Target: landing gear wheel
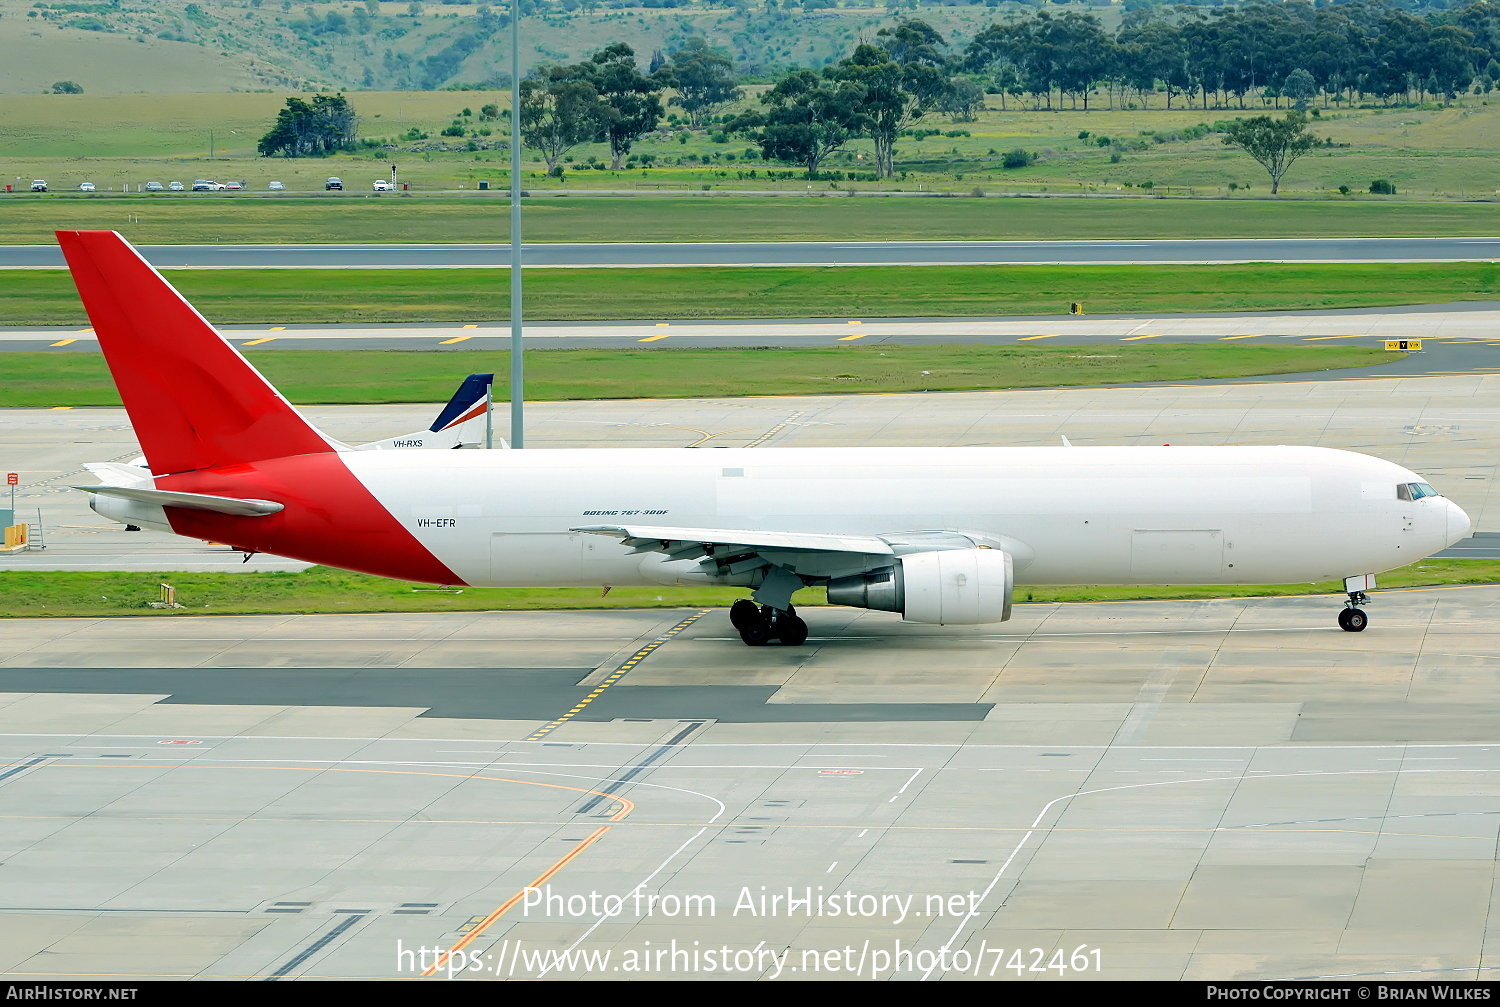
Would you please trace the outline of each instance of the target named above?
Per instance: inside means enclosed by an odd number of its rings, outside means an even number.
[[[776,621],[775,627],[778,638],[783,645],[796,647],[805,644],[808,634],[808,628],[805,622],[795,615],[784,615]]]
[[[756,620],[738,628],[742,641],[749,646],[765,646],[769,641],[771,633],[769,625],[757,617]]]
[[[1362,632],[1368,624],[1368,618],[1365,612],[1358,608],[1350,607],[1339,612],[1338,621],[1340,628],[1348,632]]]
[[[729,614],[731,622],[735,629],[741,631],[748,625],[763,621],[758,607],[753,601],[742,599],[733,603]]]

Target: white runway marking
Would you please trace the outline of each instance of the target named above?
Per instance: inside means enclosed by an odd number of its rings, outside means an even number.
[[[919,769],[914,772],[911,775],[897,792],[890,799],[888,803],[892,803],[905,792],[910,785],[923,770]]]

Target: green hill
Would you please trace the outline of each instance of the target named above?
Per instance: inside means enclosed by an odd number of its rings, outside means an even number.
[[[508,60],[508,2],[491,6],[469,0],[437,2],[291,2],[287,0],[101,0],[97,2],[0,1],[0,93],[40,93],[62,79],[76,81],[89,93],[155,93],[334,88],[389,90],[494,83],[506,77]],[[911,6],[856,0],[755,1],[653,0],[658,6],[618,7],[594,0],[534,0],[523,23],[523,65],[577,60],[612,42],[625,41],[646,59],[657,49],[670,50],[694,34],[728,50],[743,70],[768,74],[788,66],[819,65],[847,53],[856,40],[899,16],[911,16]],[[965,40],[998,16],[1025,9],[1025,4],[924,6],[920,14],[942,32]]]

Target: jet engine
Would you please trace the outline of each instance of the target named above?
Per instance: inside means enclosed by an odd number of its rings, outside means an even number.
[[[898,557],[893,566],[859,575],[832,579],[827,586],[829,603],[900,613],[906,621],[950,625],[981,624],[1007,621],[1011,615],[1014,579],[1012,557],[1003,550],[979,548],[917,552]]]
[[[106,494],[89,494],[88,506],[103,517],[137,529],[143,527],[171,533],[173,531],[162,506]],[[150,487],[150,482],[142,485]]]

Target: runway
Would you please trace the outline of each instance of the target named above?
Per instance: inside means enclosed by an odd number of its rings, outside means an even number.
[[[1046,241],[862,241],[524,244],[522,263],[529,267],[577,268],[634,267],[1081,264],[1210,264],[1256,262],[1413,262],[1494,261],[1500,257],[1500,237],[1373,237],[1365,238],[1244,238]],[[161,269],[369,268],[490,268],[509,265],[508,244],[355,244],[213,245],[139,245],[146,259]],[[0,269],[64,269],[60,249],[49,245],[0,245]]]
[[[1272,979],[1404,973],[1404,978],[1487,979],[1500,790],[1500,706],[1489,699],[1500,588],[1383,594],[1373,629],[1355,638],[1330,627],[1331,599],[1019,607],[1012,623],[983,629],[909,627],[884,614],[809,609],[813,635],[806,649],[749,651],[732,638],[723,615],[693,611],[11,621],[0,647],[0,794],[4,801],[0,970],[7,979],[629,978],[991,980],[1076,979]],[[549,730],[560,715],[652,641],[663,640],[583,716]]]
[[[1354,309],[1147,315],[1068,315],[941,318],[776,318],[721,321],[644,319],[588,322],[528,322],[524,328],[525,344],[539,348],[658,349],[763,346],[807,347],[857,344],[1004,345],[1116,344],[1125,347],[1165,342],[1328,342],[1348,340],[1360,345],[1383,345],[1386,339],[1424,339],[1426,356],[1413,357],[1412,373],[1442,353],[1442,369],[1457,370],[1487,365],[1500,341],[1500,306],[1493,302],[1456,303]],[[247,351],[259,349],[411,349],[438,350],[509,349],[509,323],[477,318],[470,322],[429,325],[288,325],[220,326],[221,333]],[[0,351],[97,352],[93,329],[55,326],[0,328]]]

